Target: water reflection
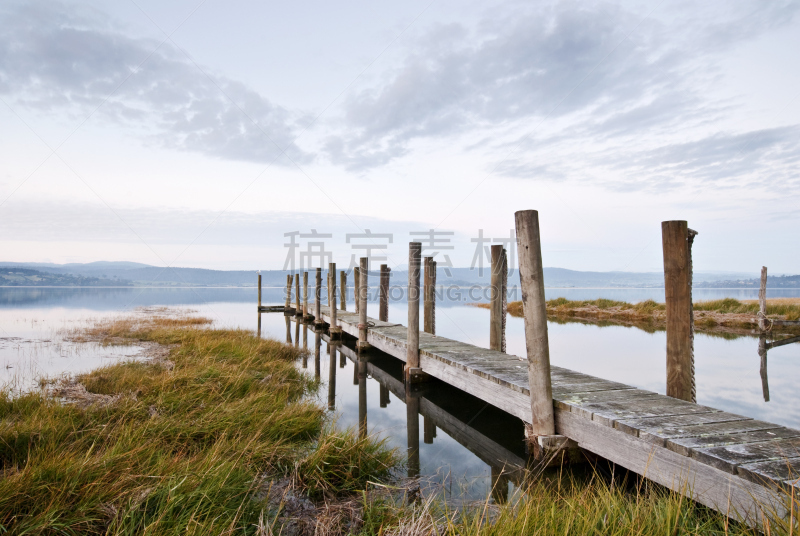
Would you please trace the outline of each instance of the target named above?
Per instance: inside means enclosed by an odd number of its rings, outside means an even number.
[[[770,398],[767,367],[768,350],[774,348],[800,342],[800,336],[793,336],[775,341],[768,342],[768,333],[761,333],[758,339],[758,353],[760,360],[760,373],[762,385],[762,393],[765,402],[769,402]]]

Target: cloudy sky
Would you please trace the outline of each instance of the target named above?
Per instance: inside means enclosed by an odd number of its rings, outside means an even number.
[[[516,209],[539,209],[545,265],[584,270],[660,271],[661,267],[660,221],[685,218],[699,233],[694,247],[695,270],[756,272],[763,263],[774,273],[800,273],[798,237],[800,183],[800,1],[499,2],[433,0],[271,3],[240,0],[23,1],[0,2],[0,236],[3,261],[80,262],[126,260],[162,265],[234,269],[283,269],[289,232],[332,234],[325,244],[345,266],[359,244],[383,245],[390,265],[404,264],[409,233],[436,229],[453,266],[469,266],[475,258],[475,237],[508,238]],[[368,231],[393,238],[349,238]]]

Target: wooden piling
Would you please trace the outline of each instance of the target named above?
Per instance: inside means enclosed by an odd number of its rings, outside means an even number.
[[[380,265],[380,282],[379,286],[380,292],[379,319],[384,322],[388,321],[388,300],[389,288],[390,268],[385,264]]]
[[[359,313],[359,307],[360,301],[359,303],[360,275],[360,269],[358,266],[353,268],[354,278],[354,303],[355,313]]]
[[[665,287],[667,346],[667,396],[693,402],[692,387],[693,383],[692,358],[692,332],[691,271],[688,240],[688,231],[687,221],[663,221],[662,226],[662,235]]]
[[[308,271],[304,271],[303,276],[303,315],[304,321],[309,321],[311,317],[308,307]]]
[[[262,304],[262,276],[259,272],[258,277],[258,310],[260,311]]]
[[[420,242],[409,242],[408,282],[407,298],[408,306],[407,349],[407,356],[405,368],[405,376],[407,381],[410,380],[414,372],[418,372],[420,367],[419,350],[419,320],[420,282],[420,272],[421,250],[422,246]]]
[[[367,308],[368,286],[368,258],[363,256],[360,260],[359,279],[358,305],[359,317],[359,338],[357,346],[359,350],[363,350],[369,348],[369,344],[367,341]]]
[[[504,262],[503,245],[491,245],[491,280],[490,327],[490,349],[499,351],[503,351],[503,288],[503,276],[502,271]]]
[[[337,298],[336,275],[336,263],[329,263],[329,278],[330,288],[329,292],[330,298],[329,306],[330,312],[330,323],[329,332],[331,339],[341,339],[342,330],[337,321],[337,309],[336,304]]]
[[[322,268],[316,268],[315,302],[315,326],[320,326],[324,325],[321,314],[321,306],[322,284]]]
[[[424,257],[424,274],[423,279],[424,283],[423,290],[424,303],[423,308],[424,315],[423,320],[423,327],[425,333],[435,334],[435,294],[436,264],[432,257]]]
[[[287,284],[286,293],[285,308],[285,312],[290,312],[291,308],[291,291],[292,275],[287,273]]]
[[[766,318],[767,312],[766,296],[767,278],[767,267],[762,265],[761,273],[761,277],[759,293],[758,295],[759,305],[758,326],[760,331],[765,331],[767,327],[767,322]]]
[[[548,335],[538,212],[533,209],[515,212],[515,223],[519,246],[519,267],[524,319],[525,334],[528,362],[528,371],[532,421],[530,431],[531,436],[553,436],[555,431],[550,366]]]
[[[300,304],[300,273],[294,275],[295,291],[295,316],[303,316],[302,310]]]
[[[342,311],[346,311],[346,303],[347,281],[347,273],[344,269],[340,273],[340,306]]]

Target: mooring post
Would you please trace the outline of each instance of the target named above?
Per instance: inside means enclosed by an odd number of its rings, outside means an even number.
[[[423,309],[424,313],[423,325],[425,333],[435,334],[435,294],[436,264],[432,257],[424,257],[424,285],[423,289],[424,303]]]
[[[315,301],[315,320],[314,322],[317,327],[324,325],[321,315],[321,304],[322,282],[322,268],[320,267],[316,269]]]
[[[359,338],[357,346],[359,350],[365,350],[369,348],[369,344],[367,341],[367,307],[368,285],[368,273],[369,261],[368,257],[362,257],[360,260],[359,279],[359,296],[358,300],[359,322]]]
[[[766,298],[767,276],[767,267],[762,265],[761,274],[761,278],[758,298],[759,302],[759,307],[758,324],[759,330],[763,332],[766,331],[767,325],[767,305]]]
[[[681,400],[694,401],[693,392],[692,335],[691,268],[690,262],[689,235],[687,221],[662,221],[662,237],[665,285],[667,354],[666,358],[667,372],[667,395]]]
[[[534,456],[541,458],[551,448],[558,448],[559,438],[555,437],[555,432],[546,309],[538,212],[533,209],[515,212],[515,224],[519,247],[519,267],[524,319],[524,325],[528,363],[528,370],[531,410],[531,426],[528,432],[528,439],[533,445]]]
[[[329,275],[330,289],[329,294],[331,298],[329,306],[330,310],[330,317],[331,321],[330,323],[329,332],[331,339],[341,339],[342,328],[338,326],[337,315],[337,309],[336,304],[337,298],[336,275],[336,263],[329,263]]]
[[[336,384],[336,345],[331,345],[331,356],[329,360],[328,396],[328,410],[332,411],[335,410]]]
[[[302,318],[303,313],[300,304],[300,274],[298,273],[294,275],[295,291],[295,316],[301,316]]]
[[[409,242],[408,282],[407,297],[408,307],[407,352],[405,371],[406,382],[412,381],[412,377],[419,374],[420,370],[419,347],[419,314],[420,286],[420,272],[421,250],[422,246],[420,242]]]
[[[285,311],[286,313],[290,312],[291,306],[291,291],[292,275],[287,273],[287,286],[286,290]]]
[[[491,245],[491,283],[490,324],[490,349],[499,351],[503,351],[503,284],[502,285],[503,276],[502,272],[504,258],[502,245]]]
[[[385,264],[380,265],[380,281],[379,285],[380,293],[379,316],[379,320],[386,322],[388,319],[388,302],[389,286],[390,268]]]
[[[360,269],[357,265],[353,270],[354,276],[354,302],[355,312],[359,314],[359,307],[360,303],[359,299],[360,279]]]
[[[262,305],[262,276],[259,272],[258,277],[258,309],[260,312]]]
[[[308,309],[308,271],[303,271],[303,314],[304,322],[310,320],[311,316]]]
[[[346,312],[346,305],[347,277],[347,273],[344,269],[340,273],[340,298],[341,310]]]

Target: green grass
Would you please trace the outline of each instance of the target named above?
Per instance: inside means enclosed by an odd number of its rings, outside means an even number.
[[[125,363],[107,367],[79,377],[88,392],[79,403],[65,403],[41,391],[15,397],[0,391],[0,531],[16,534],[254,534],[268,504],[258,498],[263,474],[291,474],[296,483],[315,496],[334,496],[364,488],[368,480],[385,478],[396,461],[394,454],[372,439],[360,440],[351,431],[340,432],[326,426],[325,411],[306,396],[317,385],[293,366],[299,351],[274,340],[261,340],[244,331],[204,329],[198,321],[163,318],[159,320],[116,322],[97,327],[89,336],[137,339],[175,345],[167,362]],[[92,395],[115,395],[110,402]]]

